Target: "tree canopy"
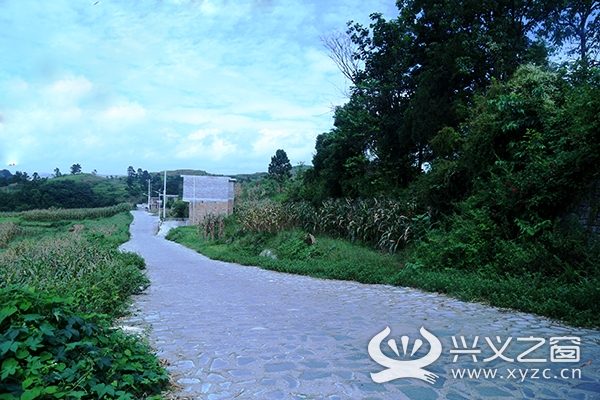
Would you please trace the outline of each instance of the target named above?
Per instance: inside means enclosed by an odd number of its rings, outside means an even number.
[[[312,168],[305,174],[306,196],[318,201],[328,197],[369,197],[381,195],[398,196],[426,175],[448,167],[449,162],[481,166],[507,159],[512,153],[507,147],[525,138],[525,131],[506,129],[496,136],[493,147],[468,152],[473,144],[475,113],[480,111],[483,99],[514,86],[517,81],[524,84],[547,71],[563,74],[549,87],[553,91],[567,90],[564,86],[588,85],[591,72],[582,80],[571,79],[577,72],[594,66],[598,41],[599,5],[597,1],[475,1],[399,0],[399,17],[389,20],[376,13],[371,15],[371,23],[368,27],[349,21],[347,34],[350,45],[337,35],[325,42],[326,47],[352,84],[348,101],[334,110],[334,128],[317,137]],[[564,45],[575,40],[579,66],[560,70],[550,64],[549,57],[552,51],[569,51],[565,48],[550,47]],[[485,116],[491,118],[513,106],[516,93],[504,98],[487,100],[497,102],[496,111]],[[524,116],[514,112],[515,124],[524,119],[539,129],[546,115],[536,116],[542,120],[534,123],[530,115]],[[447,171],[451,181],[459,180],[458,175]],[[526,90],[541,91],[542,87],[524,86]],[[348,50],[353,52],[354,62],[349,65]],[[472,175],[459,178],[465,182],[476,178]],[[464,185],[452,187],[451,191],[464,189]]]
[[[271,161],[268,167],[268,172],[269,176],[280,182],[282,182],[286,179],[290,177],[290,172],[292,168],[290,161],[286,153],[283,149],[278,149],[275,154],[275,155],[271,157]]]

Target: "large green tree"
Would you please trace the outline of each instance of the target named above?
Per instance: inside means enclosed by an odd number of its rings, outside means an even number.
[[[268,172],[269,176],[281,183],[282,182],[291,176],[290,172],[292,168],[290,161],[286,153],[283,149],[278,149],[275,154],[275,155],[271,157],[271,161],[268,167]]]
[[[313,170],[306,174],[307,184],[327,186],[319,191],[326,195],[369,196],[406,187],[420,175],[430,163],[441,157],[431,145],[437,135],[450,129],[459,132],[476,95],[485,91],[493,81],[507,81],[522,63],[546,64],[547,54],[543,42],[530,39],[543,20],[552,12],[554,3],[528,0],[474,1],[405,0],[397,2],[400,12],[398,19],[386,20],[379,14],[372,14],[370,27],[350,22],[348,32],[353,42],[354,55],[365,67],[353,73],[349,102],[335,110],[333,130],[318,138]]]

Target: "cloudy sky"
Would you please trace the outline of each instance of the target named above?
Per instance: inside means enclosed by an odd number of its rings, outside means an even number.
[[[57,166],[64,174],[73,163],[80,163],[85,173],[96,169],[99,174],[125,174],[128,165],[152,171],[187,168],[202,169],[212,173],[227,174],[266,171],[271,156],[281,147],[286,151],[292,163],[311,162],[316,136],[332,128],[331,106],[343,104],[344,79],[328,56],[319,38],[335,30],[345,31],[349,19],[368,25],[370,13],[381,12],[388,19],[398,15],[394,0],[53,0],[0,0],[0,168],[50,174]]]

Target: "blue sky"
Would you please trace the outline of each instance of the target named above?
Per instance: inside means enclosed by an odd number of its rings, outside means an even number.
[[[57,166],[64,174],[73,163],[80,163],[85,173],[96,169],[99,174],[125,174],[129,165],[151,171],[189,168],[222,174],[249,173],[266,170],[272,156],[279,147],[286,151],[292,163],[311,162],[316,136],[332,128],[331,106],[345,102],[340,90],[347,83],[328,56],[319,38],[335,30],[345,31],[349,19],[368,25],[370,13],[380,12],[388,19],[398,15],[394,0],[98,0],[54,0],[0,0],[0,164],[12,171],[51,173]]]

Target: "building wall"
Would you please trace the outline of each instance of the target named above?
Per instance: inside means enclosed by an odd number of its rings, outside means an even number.
[[[228,177],[196,176],[183,175],[184,180],[183,195],[183,200],[189,202],[190,217],[189,222],[190,225],[197,225],[202,222],[205,215],[210,214],[218,214],[230,215],[233,213],[234,205],[234,188],[235,180]]]
[[[233,211],[233,204],[229,202],[205,201],[207,202],[202,201],[198,202],[190,202],[189,209],[190,210],[189,225],[196,225],[200,224],[206,215],[211,214],[219,215],[223,214],[226,215],[230,215]]]

